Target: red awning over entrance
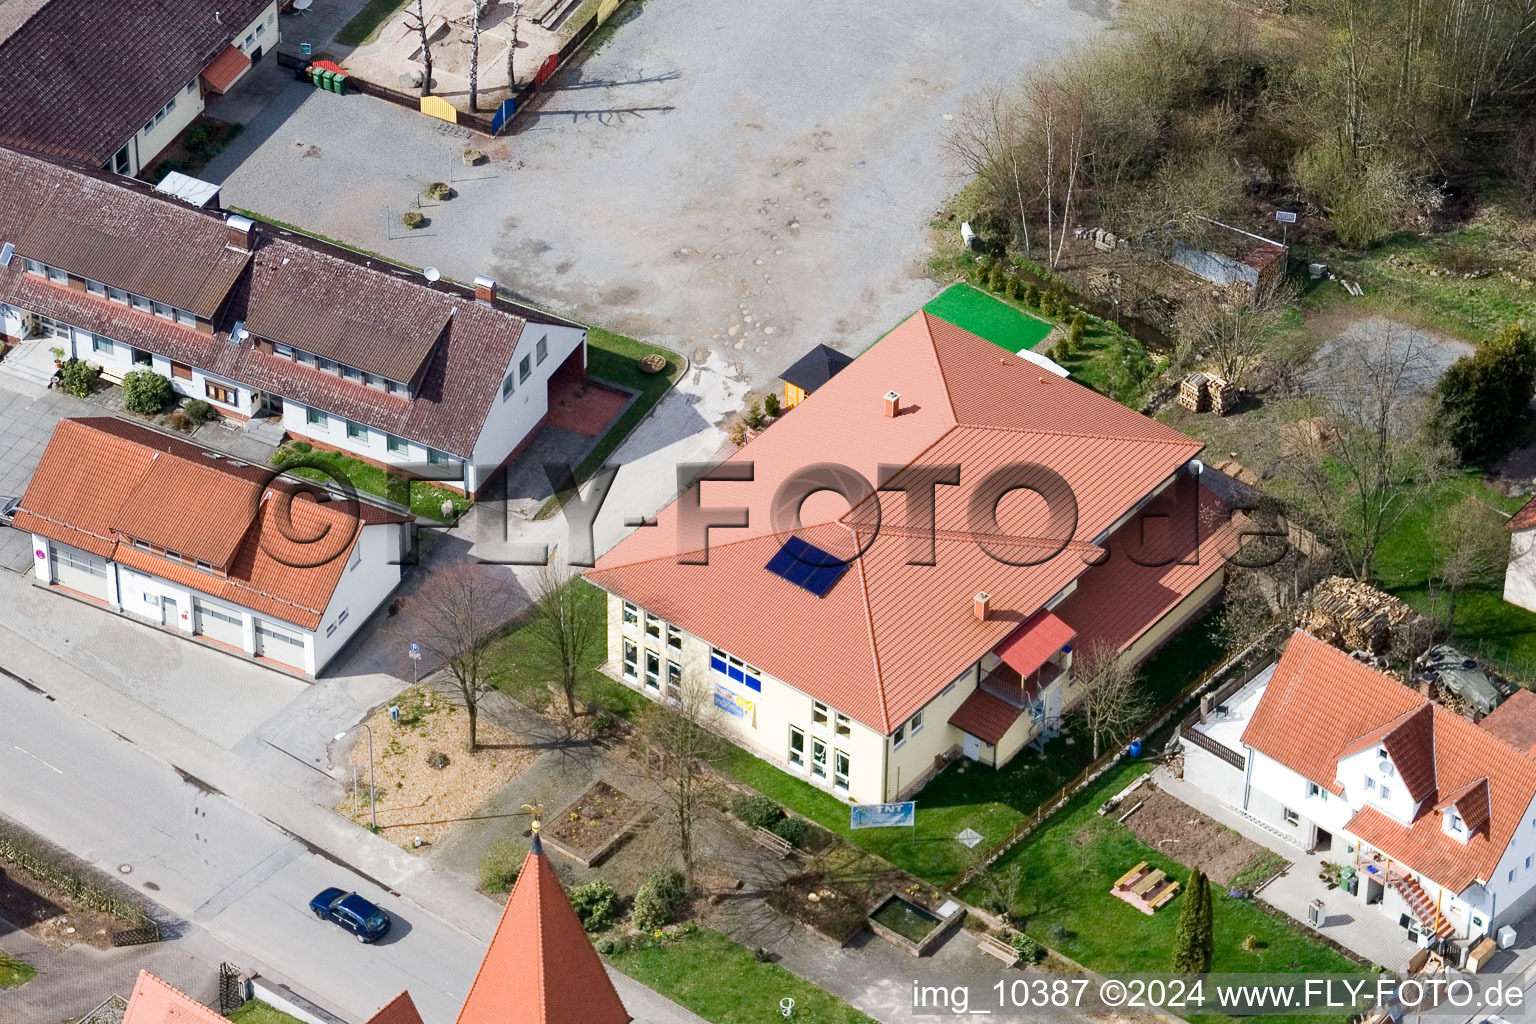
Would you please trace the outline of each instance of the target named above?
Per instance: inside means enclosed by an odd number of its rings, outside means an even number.
[[[1027,678],[1076,637],[1076,631],[1049,611],[1041,610],[1027,620],[993,651],[1002,661]]]
[[[224,94],[246,70],[251,67],[251,60],[239,49],[232,45],[221,52],[202,73],[202,77],[212,91]]]

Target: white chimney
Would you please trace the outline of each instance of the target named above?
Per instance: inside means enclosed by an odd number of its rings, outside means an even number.
[[[973,599],[973,613],[978,621],[986,621],[990,608],[990,595],[984,591],[979,591]]]
[[[884,395],[884,416],[887,418],[893,418],[898,415],[900,398],[899,393],[893,390],[888,392]]]

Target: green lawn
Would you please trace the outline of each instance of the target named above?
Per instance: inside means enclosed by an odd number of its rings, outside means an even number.
[[[702,930],[668,939],[650,948],[638,948],[610,956],[609,961],[619,970],[715,1024],[781,1024],[785,1019],[781,1009],[781,999],[794,999],[793,1020],[821,1024],[872,1024],[876,1022],[839,999],[773,963],[759,962],[750,950],[711,930]]]
[[[1121,762],[994,866],[993,873],[1013,894],[1013,914],[1028,934],[1092,970],[1107,973],[1166,972],[1169,968],[1180,897],[1151,917],[1109,895],[1114,881],[1142,860],[1186,883],[1188,874],[1184,866],[1139,841],[1128,828],[1095,813],[1099,804],[1151,768],[1144,762]],[[1299,927],[1248,900],[1234,900],[1218,889],[1214,896],[1215,948],[1212,972],[1353,973],[1363,968],[1310,937]],[[962,893],[968,900],[985,902],[989,894],[977,884]],[[1257,941],[1253,953],[1243,947],[1250,934]],[[1334,1019],[1286,1017],[1287,1022]]]
[[[514,626],[493,642],[487,653],[487,677],[493,686],[524,705],[540,711],[548,709],[551,703],[549,684],[559,680],[557,664],[551,653],[532,634],[532,626],[524,622]],[[596,666],[606,660],[606,631],[598,636],[579,686],[580,695],[622,717],[631,718],[649,703],[646,698],[602,673]],[[576,580],[583,602],[583,613],[602,621],[606,615],[606,598],[604,592],[583,580]]]
[[[410,479],[400,475],[388,473],[378,466],[337,453],[316,448],[306,452],[294,447],[295,442],[290,442],[278,450],[324,469],[301,467],[291,470],[295,474],[328,483],[337,478],[349,480],[356,490],[381,497],[409,507],[415,515],[443,522],[452,520],[443,516],[441,506],[445,500],[452,502],[456,515],[469,507],[471,503],[464,495],[427,481]]]
[[[34,967],[17,957],[0,950],[0,989],[17,987],[26,983],[35,977],[36,971]]]
[[[953,838],[967,827],[984,836],[984,850],[1003,839],[1042,804],[1055,797],[1093,760],[1091,746],[1084,738],[1070,744],[1064,736],[1046,743],[1044,759],[1030,749],[1022,752],[1000,770],[956,760],[916,794],[916,828],[849,829],[849,805],[735,746],[723,768],[737,779],[834,832],[932,884],[943,885],[972,865],[976,857]],[[1211,611],[1178,634],[1142,666],[1142,681],[1155,708],[1166,705],[1220,659],[1221,648],[1211,636],[1219,611]]]
[[[254,1000],[243,1003],[239,1008],[227,1015],[228,1020],[236,1024],[302,1024],[297,1018],[280,1011],[266,1003]]]
[[[1432,539],[1436,511],[1452,504],[1468,493],[1507,513],[1512,513],[1524,503],[1524,498],[1507,498],[1482,483],[1479,472],[1473,470],[1440,483],[1398,523],[1382,543],[1375,567],[1383,587],[1423,612],[1435,604],[1444,607],[1443,595],[1437,599],[1430,596],[1429,578],[1438,559]],[[1453,642],[1468,652],[1478,654],[1525,683],[1536,683],[1536,614],[1502,600],[1503,580],[1502,572],[1495,580],[1460,592],[1456,599]]]
[[[923,307],[925,311],[1012,352],[1032,349],[1050,333],[1053,325],[1019,309],[1005,301],[964,283],[956,283],[942,292]]]
[[[361,10],[337,32],[334,38],[336,42],[350,46],[356,46],[371,41],[394,14],[410,0],[368,0]]]

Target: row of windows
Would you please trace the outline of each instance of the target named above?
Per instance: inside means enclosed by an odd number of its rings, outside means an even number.
[[[205,396],[210,400],[234,407],[239,406],[239,391],[236,387],[205,378]],[[99,335],[92,335],[92,351],[98,354],[114,355],[116,345],[121,344]],[[152,353],[140,349],[132,348],[132,360],[135,366],[153,369],[154,361]],[[170,364],[172,376],[179,379],[191,380],[193,375],[189,365],[173,361]]]
[[[847,715],[829,708],[825,703],[818,701],[812,701],[812,719],[813,727],[826,728],[831,723],[834,727],[835,734],[844,737],[851,736],[851,720]]]
[[[56,565],[61,565],[98,577],[105,578],[107,574],[106,564],[104,560],[90,556],[89,554],[65,547],[55,545],[50,548],[50,554]]]
[[[345,421],[347,438],[367,443],[371,435],[373,429],[365,424],[348,419]],[[328,431],[330,427],[331,416],[324,411],[313,407],[305,407],[306,424]],[[387,450],[392,453],[404,455],[409,453],[410,447],[407,440],[387,432],[379,431],[384,435]],[[432,448],[427,448],[427,461],[432,464],[445,465],[452,460],[447,454]]]
[[[207,561],[193,559],[173,550],[154,547],[146,541],[136,539],[131,542],[133,547],[140,550],[161,554],[168,559],[191,565],[200,570],[207,572],[213,572],[213,566]]]
[[[662,657],[655,651],[648,648],[644,650],[645,667],[644,672],[644,684],[648,690],[658,693],[662,692]],[[672,700],[680,700],[682,691],[682,666],[677,662],[669,658],[665,662],[665,695]],[[623,638],[623,677],[631,681],[638,681],[640,652],[638,645],[631,639]]]
[[[826,741],[813,735],[809,739],[809,772],[813,779],[824,781],[828,778],[828,757],[829,747]],[[789,731],[788,763],[792,767],[802,771],[807,770],[807,735],[798,726],[790,725]],[[833,747],[831,751],[831,775],[834,788],[844,791],[848,790],[851,767],[851,758],[843,749]]]
[[[197,320],[195,313],[90,279],[85,279],[85,286],[88,294],[101,298],[187,326],[196,326]],[[28,258],[25,263],[28,272],[57,284],[67,284],[70,278],[68,271]]]
[[[162,123],[165,119],[176,108],[177,100],[173,97],[147,121],[143,129],[143,134],[147,135],[157,126]],[[196,80],[189,84],[187,91],[190,92]]]
[[[409,388],[406,384],[358,369],[289,345],[273,342],[273,353],[280,357],[293,360],[301,365],[314,367],[320,370],[394,394],[408,394]]]
[[[332,636],[340,625],[344,623],[349,616],[349,609],[343,609],[338,615],[335,621],[330,624],[326,629],[325,634],[328,638]]]
[[[893,746],[897,748],[901,747],[909,737],[914,736],[923,729],[923,712],[919,711],[913,715],[911,719],[896,728],[893,734]]]
[[[519,362],[515,370],[509,370],[502,383],[501,397],[504,402],[515,392],[515,386],[527,381],[531,375],[532,362],[530,356],[524,356]],[[547,336],[540,338],[536,344],[536,364],[542,364],[548,356]]]

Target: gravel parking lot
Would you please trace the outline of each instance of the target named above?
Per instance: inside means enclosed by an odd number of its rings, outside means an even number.
[[[765,385],[806,348],[823,341],[857,352],[921,304],[934,291],[923,270],[927,222],[959,180],[941,145],[947,125],[967,95],[989,82],[1008,80],[1087,33],[1108,30],[1114,0],[975,0],[971,3],[831,0],[811,7],[775,0],[733,5],[710,0],[629,0],[610,39],[561,74],[512,136],[479,146],[492,158],[483,168],[467,168],[456,158],[466,143],[453,128],[380,100],[331,94],[289,81],[204,176],[223,183],[225,202],[463,280],[487,271],[519,295],[563,313],[700,355],[717,351],[746,379]],[[459,196],[430,210],[427,227],[408,233],[399,220],[425,184],[451,175]]]

